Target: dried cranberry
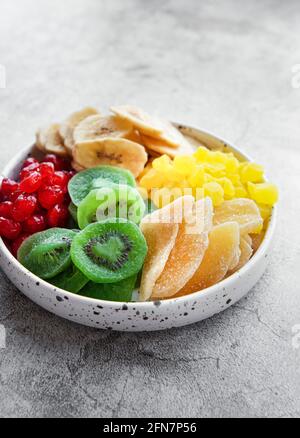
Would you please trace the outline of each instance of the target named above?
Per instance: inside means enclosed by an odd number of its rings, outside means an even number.
[[[68,172],[64,171],[56,171],[55,173],[48,178],[47,178],[46,182],[50,185],[57,185],[63,188],[66,188],[70,178]]]
[[[7,218],[11,218],[11,214],[13,203],[10,201],[5,201],[0,204],[0,216],[3,217]]]
[[[41,163],[39,167],[39,171],[41,174],[43,179],[45,179],[52,176],[55,170],[54,164],[50,162],[44,162],[46,163]]]
[[[15,200],[15,201],[12,208],[12,216],[15,221],[22,222],[26,221],[34,212],[37,206],[37,201],[36,197],[32,195],[22,194]]]
[[[22,166],[22,168],[24,168],[33,164],[38,163],[38,160],[32,157],[28,157],[30,158],[27,158],[24,162]]]
[[[38,195],[38,199],[42,207],[48,210],[53,207],[57,204],[61,204],[63,202],[64,196],[64,192],[60,186],[54,185],[53,186],[49,186],[43,187],[39,190]]]
[[[1,187],[1,191],[4,196],[8,196],[8,197],[19,189],[19,184],[16,182],[8,178],[4,178],[2,181]]]
[[[9,200],[14,203],[18,197],[22,194],[24,193],[19,190],[17,190],[9,196]]]
[[[44,216],[41,214],[35,214],[27,219],[23,224],[23,228],[26,233],[33,234],[42,231],[46,229],[46,222]]]
[[[0,217],[0,235],[10,240],[13,240],[17,238],[21,232],[22,228],[19,222],[15,222],[14,220],[2,217]]]
[[[20,186],[20,190],[25,192],[26,193],[33,193],[35,192],[41,187],[42,183],[42,177],[40,173],[35,171],[21,181]]]
[[[39,163],[34,163],[22,169],[20,173],[20,179],[21,181],[31,175],[31,173],[32,173],[39,170]]]
[[[55,168],[55,170],[59,171],[64,170],[70,170],[70,164],[69,160],[58,157],[56,155],[52,154],[47,154],[49,155],[46,155],[43,161],[44,162],[50,162],[54,164]]]
[[[68,220],[69,216],[69,212],[67,206],[63,205],[55,205],[53,208],[48,211],[47,217],[48,225],[51,227],[64,227],[66,224]]]

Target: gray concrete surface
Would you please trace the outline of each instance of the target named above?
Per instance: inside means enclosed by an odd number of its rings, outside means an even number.
[[[83,105],[96,105],[105,110],[111,104],[132,102],[171,119],[201,126],[237,144],[263,164],[281,190],[280,213],[276,243],[268,271],[251,293],[236,306],[205,322],[167,332],[131,334],[107,333],[75,325],[49,314],[27,300],[0,273],[0,321],[7,331],[7,348],[0,351],[0,417],[7,417],[79,417],[183,416],[190,417],[300,417],[300,339],[292,330],[300,323],[299,250],[300,177],[300,81],[291,69],[300,62],[299,22],[300,4],[297,0],[206,1],[188,0],[64,0],[2,0],[0,7],[0,63],[6,67],[8,88],[0,90],[0,160],[3,164],[23,146],[31,143],[36,127],[50,120],[58,120]]]

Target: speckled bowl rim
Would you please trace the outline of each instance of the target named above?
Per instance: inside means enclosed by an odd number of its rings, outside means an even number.
[[[241,269],[222,281],[210,287],[200,291],[177,298],[169,298],[164,300],[127,302],[116,302],[85,297],[56,287],[57,292],[76,301],[90,304],[108,306],[115,308],[120,308],[124,303],[129,309],[134,307],[137,311],[139,308],[152,307],[154,302],[159,302],[161,308],[169,306],[172,303],[182,303],[190,299],[198,299],[199,296],[207,297],[211,296],[218,291],[235,283],[238,279],[247,274],[248,271],[263,258],[271,243],[275,231],[277,219],[277,208],[275,205],[263,241],[257,251],[246,265]],[[49,294],[53,295],[53,285],[47,282],[26,269],[10,252],[0,236],[0,253],[4,254],[15,268],[31,278],[35,283],[44,287]],[[200,134],[208,135],[213,140],[215,140],[226,146],[242,158],[248,161],[253,161],[250,156],[228,142],[219,138],[213,134],[188,125],[174,123],[180,130],[187,131],[186,134],[189,135],[188,131],[194,131]],[[33,146],[22,148],[19,153],[7,163],[2,172],[1,176],[8,176],[13,170],[17,168],[25,157],[30,154]]]

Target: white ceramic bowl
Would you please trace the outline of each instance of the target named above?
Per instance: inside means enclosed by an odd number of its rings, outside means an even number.
[[[73,294],[57,288],[42,280],[23,267],[10,253],[0,238],[0,266],[8,277],[20,291],[37,304],[56,315],[81,324],[102,329],[122,331],[150,331],[166,329],[191,324],[205,319],[228,308],[246,295],[257,282],[265,271],[272,244],[276,219],[276,210],[275,208],[264,240],[259,249],[245,267],[225,280],[203,291],[197,292],[184,297],[169,299],[164,301],[129,303],[118,303],[88,298]],[[211,149],[218,149],[225,146],[241,158],[250,159],[240,151],[214,136],[194,128],[177,125],[183,133],[196,139]],[[15,177],[23,160],[30,154],[32,148],[27,148],[19,153],[5,168],[3,172],[3,176]]]

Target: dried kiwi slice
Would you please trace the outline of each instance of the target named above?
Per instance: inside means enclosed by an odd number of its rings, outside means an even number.
[[[18,254],[18,261],[30,271],[43,279],[51,279],[66,269],[71,265],[71,261],[70,250],[72,241],[76,233],[71,230],[60,228],[53,228],[51,229],[37,233],[25,240],[19,249]]]
[[[69,268],[53,278],[49,282],[53,285],[59,288],[70,292],[77,293],[85,286],[86,286],[89,281],[84,275],[81,271],[80,271],[72,264]]]
[[[72,201],[69,205],[68,209],[71,216],[75,223],[77,224],[78,220],[77,219],[77,211],[78,209],[76,205],[75,205]]]
[[[71,248],[71,255],[73,262],[82,273],[93,282],[98,283],[115,283],[138,273],[143,265],[147,250],[147,245],[144,237],[137,225],[125,219],[119,218],[120,219],[113,218],[105,221],[89,225],[82,231],[75,236]]]
[[[128,219],[135,223],[139,223],[143,217],[146,209],[145,204],[139,192],[135,189],[126,185],[119,185],[111,183],[109,187],[105,187],[96,190],[92,190],[83,201],[79,204],[77,215],[79,228],[83,229],[91,223],[105,220],[111,217],[117,218],[119,217]]]
[[[123,184],[128,185],[132,187],[136,187],[135,177],[127,170],[112,166],[99,166],[94,168],[88,169],[77,174],[70,180],[68,185],[69,193],[73,203],[77,206],[79,206],[80,202],[88,195],[91,190],[95,188],[99,188],[103,187],[103,180],[105,181],[112,182],[118,184]]]
[[[110,301],[126,302],[130,302],[132,298],[132,294],[135,288],[136,278],[137,280],[137,275],[135,275],[120,281],[116,283],[104,284],[105,283],[99,284],[90,282],[80,291],[80,295],[92,298]]]

